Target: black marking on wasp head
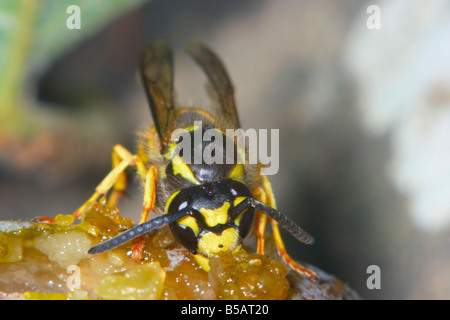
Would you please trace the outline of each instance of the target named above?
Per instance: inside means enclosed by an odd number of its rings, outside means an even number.
[[[226,230],[230,228],[236,230],[238,237],[225,240],[230,247],[234,247],[239,244],[246,238],[250,231],[254,221],[255,213],[255,209],[248,205],[243,206],[241,203],[246,199],[253,199],[253,195],[247,186],[238,180],[232,179],[225,179],[217,181],[206,183],[181,190],[172,198],[170,198],[167,204],[168,212],[180,210],[187,206],[192,209],[192,219],[185,223],[179,223],[175,222],[170,224],[171,230],[175,237],[184,247],[197,254],[198,245],[201,238],[208,233],[212,233],[219,236]]]

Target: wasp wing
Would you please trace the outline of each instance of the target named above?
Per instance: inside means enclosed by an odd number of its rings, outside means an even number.
[[[174,78],[173,71],[173,59],[171,50],[163,41],[155,41],[142,53],[140,64],[140,74],[150,106],[151,111],[154,121],[162,146],[167,143],[167,134],[169,130],[169,126],[172,124],[175,117],[175,107],[173,93]]]
[[[190,42],[185,50],[189,53],[205,72],[217,98],[220,108],[221,114],[225,116],[236,128],[240,128],[240,123],[234,98],[234,90],[230,79],[219,57],[204,45],[198,42]]]

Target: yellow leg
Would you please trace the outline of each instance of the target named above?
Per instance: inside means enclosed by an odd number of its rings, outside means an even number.
[[[124,170],[131,165],[135,165],[140,176],[145,180],[146,172],[145,166],[139,156],[133,155],[121,145],[115,145],[113,149],[113,168],[109,173],[96,188],[94,194],[79,208],[73,214],[75,218],[80,218],[83,211],[89,203],[97,200],[101,196],[107,197],[106,195],[114,185],[116,192],[110,202],[111,203],[115,204],[118,198],[118,194],[124,190],[126,186],[126,179]]]
[[[312,271],[304,267],[299,264],[293,259],[290,256],[287,252],[281,236],[277,222],[272,219],[269,219],[272,225],[273,235],[277,250],[278,254],[283,260],[286,263],[292,268],[302,274],[304,274],[310,278],[310,279],[317,280],[318,276]],[[272,190],[270,183],[266,176],[262,176],[263,180],[263,187],[265,191],[266,197],[266,201],[268,201],[264,203],[276,209],[275,199]]]
[[[143,223],[148,220],[149,212],[154,209],[156,198],[156,186],[158,175],[158,166],[151,166],[148,170],[146,174],[145,181],[144,194],[143,211],[139,224]]]
[[[267,223],[267,216],[261,212],[257,211],[256,213],[255,224],[255,228],[257,239],[257,253],[260,254],[264,254],[264,236]],[[263,203],[266,203],[266,194],[262,188],[258,187],[253,190],[254,197],[259,201]]]
[[[94,194],[73,214],[76,218],[81,217],[83,211],[89,203],[95,201],[101,196],[106,197],[106,194],[112,189],[111,195],[107,204],[116,205],[120,196],[125,190],[127,185],[127,181],[125,173],[125,169],[131,165],[135,166],[139,175],[145,182],[143,210],[140,220],[140,224],[148,220],[149,212],[154,209],[156,198],[156,186],[158,171],[157,166],[152,166],[147,170],[143,161],[138,155],[131,154],[127,149],[120,145],[115,145],[113,149],[112,160],[113,169],[109,173],[96,188]],[[141,259],[143,248],[143,236],[136,238],[132,250],[132,259],[138,261]]]
[[[124,171],[118,175],[118,176],[113,186],[113,189],[110,196],[108,201],[108,205],[112,206],[116,206],[119,200],[120,196],[122,196],[126,189],[127,185],[127,178]],[[115,146],[113,149],[112,156],[112,167],[114,168],[118,166],[123,159],[119,154],[118,151],[119,147]]]
[[[139,225],[147,221],[149,216],[149,212],[154,209],[156,198],[156,185],[158,173],[158,166],[151,166],[148,170],[146,174],[145,181],[144,193],[143,210],[140,220]],[[135,261],[140,261],[141,259],[144,245],[143,244],[144,236],[141,236],[135,239],[132,250],[132,259]]]

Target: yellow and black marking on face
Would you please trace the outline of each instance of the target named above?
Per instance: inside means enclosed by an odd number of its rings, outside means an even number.
[[[175,222],[170,224],[171,230],[177,240],[186,248],[194,253],[207,257],[211,257],[222,251],[231,251],[238,247],[251,230],[255,215],[255,209],[250,206],[240,211],[238,205],[245,200],[254,197],[246,185],[236,179],[224,179],[218,181],[206,183],[177,191],[168,200],[166,206],[166,212],[175,212],[189,208],[192,213]]]

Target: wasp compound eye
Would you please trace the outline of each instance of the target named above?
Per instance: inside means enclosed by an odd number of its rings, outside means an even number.
[[[233,197],[242,197],[253,198],[253,195],[249,188],[244,184],[238,181],[234,180],[233,179],[230,183],[230,192]]]
[[[187,249],[193,252],[197,250],[197,236],[199,228],[197,222],[194,217],[188,216],[180,221],[174,222],[169,225],[172,232],[175,237],[180,244]],[[180,191],[170,202],[168,206],[168,213],[183,210],[191,207],[192,203],[191,197],[188,192]]]
[[[180,192],[170,203],[168,208],[168,212],[173,212],[183,210],[190,206],[191,204],[191,200],[190,196],[186,193],[184,192]]]
[[[172,233],[178,242],[184,247],[194,253],[197,249],[198,242],[196,234],[195,234],[193,229],[189,226],[177,223],[173,223],[169,225]]]
[[[234,206],[232,214],[234,220],[234,224],[238,227],[240,239],[245,239],[251,230],[255,219],[255,209],[253,205],[254,200],[255,199],[251,198],[240,197],[234,201]]]
[[[254,222],[255,216],[255,209],[252,207],[250,207],[246,209],[238,216],[237,221],[239,228],[239,234],[242,239],[245,239],[251,230],[252,227]]]

